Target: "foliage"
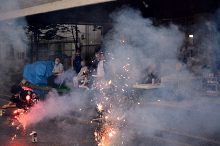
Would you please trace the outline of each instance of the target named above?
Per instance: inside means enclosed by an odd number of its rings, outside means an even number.
[[[39,41],[40,40],[59,40],[67,38],[65,35],[65,34],[70,33],[72,33],[74,41],[75,41],[74,32],[74,31],[81,32],[78,29],[76,30],[74,25],[70,24],[31,24],[27,26],[27,32],[29,35],[32,31],[32,33],[37,33]]]

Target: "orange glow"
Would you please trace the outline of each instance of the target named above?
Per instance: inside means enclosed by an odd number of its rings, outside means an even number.
[[[16,110],[12,113],[17,114],[19,112]]]
[[[16,137],[16,136],[15,134],[12,138],[13,141]]]
[[[26,98],[27,101],[31,100],[30,99],[30,95],[27,95]]]
[[[101,104],[97,104],[97,107],[99,112],[102,111],[102,107],[103,108]]]
[[[112,137],[114,135],[111,133],[109,133],[109,136]]]

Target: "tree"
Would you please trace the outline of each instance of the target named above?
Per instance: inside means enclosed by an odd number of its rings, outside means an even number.
[[[68,38],[65,35],[65,34],[70,33],[72,34],[73,42],[75,43],[75,47],[77,50],[78,46],[78,33],[80,32],[78,29],[77,25],[69,24],[29,24],[26,29],[28,34],[31,36],[31,42],[32,46],[30,52],[31,62],[33,62],[33,54],[36,54],[36,60],[38,60],[38,50],[39,42],[42,40],[60,40]],[[32,49],[35,48],[35,51]]]

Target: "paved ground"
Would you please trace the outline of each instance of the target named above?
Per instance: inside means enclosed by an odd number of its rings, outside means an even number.
[[[0,146],[33,146],[31,145],[47,146],[91,146],[95,145],[94,130],[95,124],[93,124],[89,123],[90,119],[86,119],[80,118],[80,114],[74,114],[74,112],[70,115],[65,115],[65,116],[58,119],[55,119],[49,120],[33,125],[27,127],[27,135],[24,139],[23,134],[23,129],[17,129],[17,126],[12,126],[13,118],[14,120],[12,113],[13,109],[7,109],[6,113],[2,116],[0,118]],[[1,94],[0,103],[0,107],[2,107],[2,105],[7,104],[10,97],[11,96],[9,96],[5,94]],[[31,138],[33,138],[29,135],[33,130],[37,131],[38,137],[38,142],[36,143],[32,143]]]
[[[164,101],[162,100],[140,104],[139,110],[135,111],[135,116],[127,117],[128,122],[132,119],[136,123],[127,123],[120,129],[124,138],[126,134],[129,132],[133,134],[125,141],[117,145],[136,146],[143,146],[150,145],[161,146],[168,145],[166,146],[187,145],[220,145],[220,126],[218,123],[220,120],[220,101],[218,98],[196,97],[193,100],[180,102],[178,101]],[[7,110],[6,114],[0,117],[0,146],[33,146],[31,145],[48,146],[95,146],[94,135],[95,124],[91,124],[89,118],[87,119],[79,116],[86,113],[78,112],[80,113],[72,112],[71,114],[63,116],[62,118],[49,120],[27,127],[27,135],[24,139],[22,129],[16,129],[16,126],[12,126],[10,119],[12,119],[11,110]],[[10,97],[8,93],[0,94],[0,107],[8,102]],[[33,129],[38,132],[38,143],[32,143],[29,135]],[[115,141],[121,141],[121,139],[116,139]]]

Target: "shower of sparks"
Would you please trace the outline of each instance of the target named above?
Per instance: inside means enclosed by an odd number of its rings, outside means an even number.
[[[99,84],[99,91],[102,96],[98,104],[97,105],[97,111],[99,115],[98,118],[92,120],[91,122],[96,121],[97,122],[97,126],[94,135],[98,146],[103,146],[112,145],[116,146],[120,145],[124,145],[125,141],[123,140],[123,136],[121,132],[120,134],[120,130],[125,124],[126,120],[125,118],[126,114],[125,114],[123,109],[125,108],[126,104],[124,104],[128,98],[128,97],[125,96],[128,94],[128,90],[131,86],[129,82],[132,79],[130,73],[131,69],[131,65],[127,62],[131,60],[130,57],[126,57],[124,62],[122,62],[122,72],[117,72],[117,68],[113,68],[112,72],[114,73],[114,78],[108,81],[107,84]],[[111,66],[113,64],[114,64],[115,57],[109,56]],[[120,135],[121,135],[122,141],[116,143],[116,139]],[[103,87],[104,85],[109,87],[107,93],[104,92],[106,92]],[[111,55],[113,54],[107,53],[107,55]],[[131,102],[136,102],[132,100]]]

